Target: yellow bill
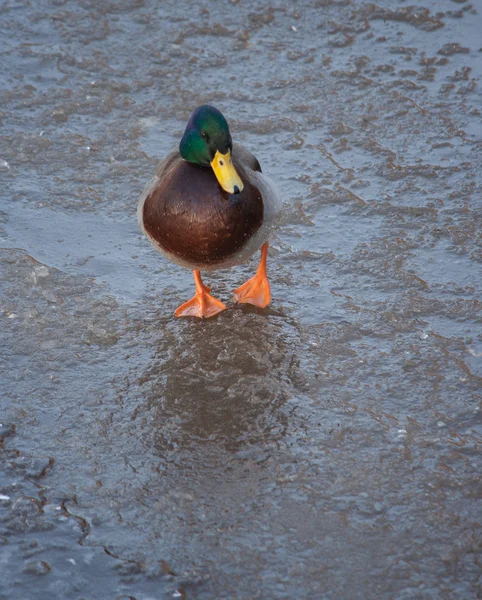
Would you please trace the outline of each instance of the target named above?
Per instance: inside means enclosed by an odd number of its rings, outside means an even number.
[[[229,193],[232,194],[243,191],[244,185],[235,168],[232,162],[231,152],[228,150],[227,154],[222,154],[218,151],[217,151],[213,160],[211,166],[219,183],[224,190]]]

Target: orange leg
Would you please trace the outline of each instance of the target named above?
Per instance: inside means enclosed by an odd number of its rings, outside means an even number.
[[[194,297],[177,308],[174,314],[177,317],[181,317],[192,316],[202,318],[208,318],[213,316],[226,309],[227,307],[221,302],[209,294],[210,290],[202,281],[200,272],[198,269],[193,271],[196,287],[196,293]]]
[[[256,274],[245,283],[234,291],[234,300],[238,303],[249,303],[259,307],[264,308],[270,304],[271,298],[270,285],[267,276],[267,264],[268,244],[266,241],[261,248],[261,259]]]

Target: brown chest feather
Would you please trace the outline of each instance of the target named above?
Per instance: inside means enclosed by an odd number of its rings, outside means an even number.
[[[228,258],[238,251],[261,226],[263,218],[263,202],[258,189],[247,181],[241,168],[235,165],[244,184],[243,192],[231,196],[220,187],[211,168],[201,167],[180,160],[179,163],[145,201],[143,212],[144,226],[147,232],[163,249],[188,262],[210,264],[214,264]]]

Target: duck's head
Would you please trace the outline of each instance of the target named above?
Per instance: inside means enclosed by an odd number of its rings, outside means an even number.
[[[219,183],[226,192],[233,194],[241,192],[244,186],[232,162],[232,141],[227,121],[219,110],[209,105],[202,105],[195,109],[187,125],[179,147],[182,158],[191,163],[212,168]]]

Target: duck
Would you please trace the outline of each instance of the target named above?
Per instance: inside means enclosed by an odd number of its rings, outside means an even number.
[[[273,181],[262,172],[258,159],[241,144],[233,143],[227,120],[218,109],[210,105],[200,105],[193,111],[180,142],[159,164],[154,176],[148,183],[139,200],[137,214],[140,229],[154,247],[169,260],[194,272],[195,296],[175,309],[174,317],[187,317],[210,318],[225,310],[227,306],[211,294],[211,289],[202,281],[201,272],[229,268],[245,263],[257,251],[262,251],[256,274],[233,292],[235,303],[246,303],[265,309],[271,302],[271,289],[267,274],[268,240],[279,220],[281,209],[280,196]]]

